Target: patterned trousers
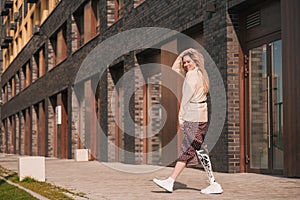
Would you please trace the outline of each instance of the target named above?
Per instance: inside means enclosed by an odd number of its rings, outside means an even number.
[[[210,183],[214,182],[215,180],[212,170],[212,167],[211,162],[209,158],[208,151],[206,144],[203,144],[207,130],[207,122],[191,122],[185,121],[183,125],[184,135],[184,137],[181,146],[181,152],[179,157],[176,161],[185,162],[187,166],[190,165],[195,165],[201,163],[205,170],[209,179]]]

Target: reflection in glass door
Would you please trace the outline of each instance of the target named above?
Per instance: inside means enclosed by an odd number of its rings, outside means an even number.
[[[147,144],[147,164],[158,165],[162,164],[161,163],[161,158],[162,140],[160,131],[162,128],[163,122],[161,103],[161,94],[162,96],[161,89],[161,78],[162,74],[161,73],[157,73],[148,78],[147,91],[146,90],[147,96],[147,100],[146,98],[147,104],[147,116],[145,116],[147,120],[147,128],[146,132]]]
[[[282,77],[282,55],[281,40],[271,43],[271,63],[272,81],[271,85],[272,85],[272,127],[272,146],[273,144],[272,153],[272,165],[274,169],[283,169],[283,108],[282,106],[283,102]]]
[[[282,111],[283,113],[282,104],[282,82],[281,41],[279,40],[249,50],[249,100],[248,98],[249,106],[249,130],[248,139],[249,148],[248,153],[250,160],[250,169],[262,169],[266,170],[283,169],[283,128]]]
[[[267,114],[268,110],[267,104],[268,98],[267,86],[268,88],[267,79],[267,75],[266,52],[266,45],[259,46],[261,47],[254,48],[249,51],[249,64],[250,82],[249,86],[250,110],[249,109],[250,117],[250,168],[259,169],[268,167],[268,118]]]

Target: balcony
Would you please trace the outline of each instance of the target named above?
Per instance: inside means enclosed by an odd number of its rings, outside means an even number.
[[[7,43],[2,43],[1,45],[1,49],[7,49],[9,46],[9,44]]]
[[[11,36],[6,36],[3,41],[3,43],[8,43],[8,44],[12,42],[13,41],[13,37]]]
[[[10,26],[10,30],[14,30],[14,32],[17,28],[17,27],[16,23],[11,23]]]
[[[40,26],[38,25],[34,25],[33,29],[33,33],[34,35],[38,35],[40,31]]]
[[[8,16],[9,12],[9,9],[5,8],[1,11],[1,16]]]
[[[4,7],[5,8],[9,8],[7,9],[12,8],[13,4],[13,1],[11,0],[5,0]]]
[[[27,0],[27,3],[37,3],[39,1],[37,0]]]

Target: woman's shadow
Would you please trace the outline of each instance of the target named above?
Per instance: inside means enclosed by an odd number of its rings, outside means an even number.
[[[173,191],[180,189],[181,190],[190,190],[201,191],[201,189],[189,187],[185,184],[180,182],[177,182],[177,180],[174,184]],[[167,191],[163,191],[165,190],[161,189],[158,191],[159,190],[153,191],[150,192],[157,193],[170,193]]]

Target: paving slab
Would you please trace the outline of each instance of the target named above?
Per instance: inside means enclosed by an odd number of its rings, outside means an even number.
[[[104,199],[107,200],[130,199],[134,200],[145,199],[204,199],[238,199],[242,200],[257,199],[262,199],[266,200],[271,199],[300,199],[300,179],[296,178],[288,178],[280,176],[276,176],[248,173],[240,173],[232,174],[215,172],[215,176],[217,180],[222,186],[224,190],[223,194],[217,195],[206,195],[200,193],[201,188],[205,188],[208,184],[206,174],[202,169],[186,168],[179,177],[175,184],[173,193],[169,193],[156,186],[152,181],[153,178],[165,178],[170,175],[173,169],[172,167],[157,168],[157,166],[129,165],[118,163],[102,163],[97,161],[79,162],[72,160],[50,158],[46,158],[46,181],[70,190],[76,192],[81,192],[86,194],[87,199],[98,200]],[[2,155],[0,158],[0,165],[17,172],[17,155]],[[140,173],[132,173],[133,170]],[[77,199],[83,199],[79,197]]]

